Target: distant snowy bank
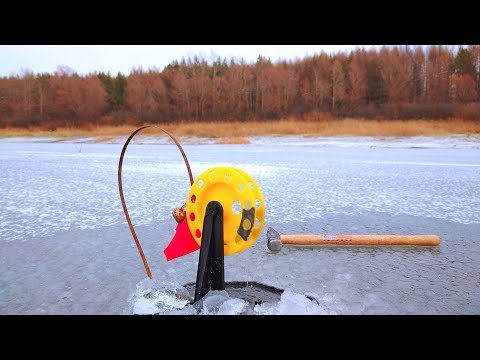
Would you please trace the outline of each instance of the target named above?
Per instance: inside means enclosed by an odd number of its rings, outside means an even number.
[[[480,149],[480,135],[451,135],[447,136],[429,136],[395,137],[351,136],[320,137],[310,136],[259,136],[245,137],[250,141],[250,145],[260,146],[258,145],[306,146],[329,147],[342,147],[346,148],[357,147],[413,148],[450,148],[473,149]],[[0,142],[17,143],[98,143],[123,144],[127,137],[114,137],[108,138],[104,137],[72,138],[67,139],[55,137],[19,137],[15,138],[6,138],[0,139]],[[133,144],[167,145],[173,143],[167,136],[144,136],[140,135],[132,140]],[[179,140],[182,144],[199,145],[208,145],[215,144],[218,138],[213,138],[190,136],[179,136]]]

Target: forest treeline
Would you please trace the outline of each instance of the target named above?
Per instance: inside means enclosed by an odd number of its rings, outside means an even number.
[[[313,114],[320,116],[396,119],[410,119],[414,118],[443,119],[453,117],[480,120],[480,45],[471,45],[460,49],[444,46],[414,47],[384,47],[380,49],[360,49],[332,54],[322,53],[293,61],[273,62],[259,55],[257,62],[249,63],[242,60],[220,59],[209,61],[196,57],[174,61],[163,69],[133,69],[129,75],[98,73],[79,75],[66,66],[59,66],[54,73],[36,74],[26,71],[19,75],[0,78],[0,127],[40,126],[53,129],[60,126],[89,126],[93,124],[110,125],[169,122],[177,120],[196,121],[262,119],[275,119],[287,117],[303,117]]]

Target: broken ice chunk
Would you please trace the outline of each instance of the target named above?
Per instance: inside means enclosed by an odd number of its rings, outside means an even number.
[[[217,314],[220,315],[238,315],[243,313],[247,305],[245,301],[241,299],[235,298],[231,298],[223,303],[220,307]]]

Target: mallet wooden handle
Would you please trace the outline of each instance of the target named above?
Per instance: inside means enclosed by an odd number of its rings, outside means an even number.
[[[432,246],[436,246],[440,245],[440,238],[435,235],[343,235],[302,235],[280,235],[280,240],[283,245],[367,245],[400,245]]]

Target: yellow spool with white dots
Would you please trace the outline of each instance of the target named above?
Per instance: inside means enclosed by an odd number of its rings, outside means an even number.
[[[243,251],[252,246],[262,230],[265,214],[265,206],[263,196],[257,183],[250,175],[240,169],[219,166],[208,169],[198,176],[191,187],[187,198],[186,215],[189,230],[196,241],[200,246],[206,207],[210,201],[217,201],[221,203],[223,208],[224,244],[224,252],[225,256]]]

